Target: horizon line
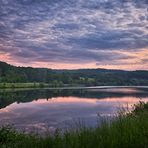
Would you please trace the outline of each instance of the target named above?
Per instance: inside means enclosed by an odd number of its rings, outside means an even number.
[[[112,68],[113,69],[107,68],[78,68],[74,69],[76,68],[72,69],[65,69],[67,68],[63,69],[50,68],[46,67],[41,67],[27,66],[21,66],[9,63],[10,62],[0,61],[1,62],[2,62],[11,66],[13,66],[19,68],[29,68],[42,69],[57,70],[61,71],[64,70],[66,71],[71,70],[71,71],[74,70],[105,70],[120,71],[130,71],[128,72],[133,71],[148,71],[147,69],[140,69],[142,70],[138,69],[132,70],[116,69]]]

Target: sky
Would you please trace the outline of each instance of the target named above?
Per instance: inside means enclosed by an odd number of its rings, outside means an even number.
[[[92,68],[125,69],[123,70],[148,70],[148,0],[0,0],[0,60],[18,66],[46,67],[56,69],[69,69]]]

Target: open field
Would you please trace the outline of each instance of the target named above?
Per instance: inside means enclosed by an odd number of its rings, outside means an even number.
[[[0,83],[0,88],[38,88],[47,87],[50,85],[46,83]]]

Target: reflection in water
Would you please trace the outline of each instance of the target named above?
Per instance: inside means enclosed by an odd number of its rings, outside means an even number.
[[[7,92],[5,91],[0,93],[0,125],[10,124],[14,124],[14,126],[18,129],[33,130],[37,129],[42,131],[46,131],[48,129],[63,128],[67,126],[67,125],[75,120],[80,119],[84,120],[88,126],[94,126],[99,118],[98,115],[103,116],[110,116],[114,115],[121,106],[127,106],[132,107],[130,106],[138,102],[141,97],[146,102],[148,99],[148,90],[146,89],[127,88],[125,89],[109,88],[111,89],[99,89],[77,90],[35,90],[21,91]]]

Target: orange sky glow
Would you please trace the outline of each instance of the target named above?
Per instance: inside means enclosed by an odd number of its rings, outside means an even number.
[[[129,56],[132,58],[123,59],[119,59],[115,61],[115,63],[108,61],[108,63],[102,64],[104,63],[98,64],[96,64],[96,62],[83,63],[78,64],[78,63],[75,64],[71,63],[67,64],[69,63],[53,62],[43,62],[38,61],[30,62],[26,63],[20,62],[15,58],[12,57],[11,54],[7,53],[0,53],[0,61],[3,61],[16,66],[30,67],[41,68],[61,69],[79,69],[96,68],[114,69],[131,70],[148,70],[148,64],[147,60],[145,63],[144,61],[148,59],[148,49],[142,49],[137,52],[132,53],[123,51],[116,51],[117,53],[121,53],[125,55]]]

